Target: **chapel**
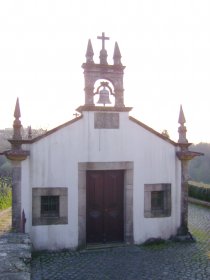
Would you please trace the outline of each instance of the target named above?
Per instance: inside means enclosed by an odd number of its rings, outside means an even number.
[[[30,133],[28,139],[23,139],[21,133],[20,108],[18,98],[16,103],[13,127],[14,131],[13,138],[9,140],[11,144],[11,150],[4,152],[13,165],[13,200],[12,227],[18,232],[26,232],[30,235],[34,248],[38,250],[43,249],[55,250],[59,249],[76,248],[93,244],[110,243],[140,244],[151,238],[157,238],[168,239],[173,236],[188,234],[187,219],[187,163],[198,154],[188,151],[189,144],[186,136],[185,117],[181,106],[179,117],[178,142],[174,142],[166,135],[161,134],[128,114],[133,109],[124,105],[124,93],[123,78],[125,66],[122,65],[119,46],[116,42],[113,53],[113,64],[107,64],[107,51],[105,47],[109,38],[103,33],[97,38],[103,41],[98,63],[94,61],[94,53],[91,39],[87,43],[86,60],[82,65],[84,73],[84,104],[77,108],[78,114],[71,120],[37,137],[33,138]]]

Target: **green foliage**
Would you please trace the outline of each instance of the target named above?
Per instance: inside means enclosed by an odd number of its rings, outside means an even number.
[[[11,163],[5,156],[1,155],[0,156],[0,176],[9,177],[11,176],[12,172],[12,167]]]
[[[198,185],[191,183],[189,183],[188,192],[189,196],[197,199],[205,201],[210,202],[210,187],[208,186],[203,185],[203,186],[200,184],[196,184]]]
[[[5,208],[11,207],[12,203],[12,193],[11,182],[11,178],[7,177],[3,177],[1,178],[0,179],[0,210],[7,209]]]
[[[158,238],[151,238],[149,239],[142,244],[144,245],[140,245],[146,247],[150,249],[157,250],[164,249],[168,244],[164,239]]]
[[[195,181],[199,182],[210,183],[210,143],[198,143],[200,144],[190,146],[190,150],[203,153],[205,155],[197,157],[190,162],[189,169],[189,174],[192,180]]]
[[[0,170],[0,174],[9,176],[10,175],[12,174],[12,168],[11,163],[7,160],[8,161],[4,162],[5,163],[1,165]]]
[[[202,241],[206,240],[208,242],[209,237],[209,233],[205,230],[200,228],[194,227],[191,226],[191,230],[190,230],[194,236],[195,236],[198,241]]]

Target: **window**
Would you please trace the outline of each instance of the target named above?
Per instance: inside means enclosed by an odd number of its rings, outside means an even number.
[[[164,191],[152,191],[151,194],[151,210],[153,211],[160,210],[160,211],[164,209]]]
[[[68,224],[68,189],[64,187],[56,187],[52,188],[48,187],[50,188],[33,188],[32,191],[32,224],[33,226],[44,225],[51,225]]]
[[[44,217],[59,217],[59,196],[41,196],[41,216]]]
[[[161,184],[145,184],[144,189],[144,217],[147,218],[163,217],[167,217],[171,216],[171,184],[168,184],[165,183]]]

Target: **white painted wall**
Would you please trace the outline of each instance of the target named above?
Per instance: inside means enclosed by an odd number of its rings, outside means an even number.
[[[26,227],[27,232],[31,234],[33,243],[36,249],[51,249],[72,248],[77,247],[78,243],[78,162],[105,162],[134,161],[134,205],[133,203],[134,239],[135,243],[140,243],[151,237],[159,237],[168,238],[175,233],[180,223],[180,195],[181,176],[180,163],[176,156],[176,147],[130,120],[127,112],[120,112],[120,129],[94,129],[94,112],[83,112],[83,118],[30,145],[28,145],[24,148],[30,150],[30,157],[22,163],[22,204],[25,211],[27,220]],[[31,226],[32,204],[32,187],[68,187],[68,225],[35,226]],[[172,187],[172,216],[165,218],[144,218],[144,185],[150,183],[171,183]]]

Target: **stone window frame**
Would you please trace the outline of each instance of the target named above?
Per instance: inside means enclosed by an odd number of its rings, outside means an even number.
[[[51,225],[68,224],[68,188],[62,187],[57,187],[53,188],[47,187],[49,188],[44,188],[34,187],[36,188],[32,188],[32,226],[45,225]],[[59,216],[57,217],[50,217],[42,216],[41,213],[41,197],[43,196],[59,196]]]
[[[147,218],[153,218],[170,217],[171,215],[171,184],[169,183],[160,183],[156,184],[145,184],[144,187],[144,217]],[[152,209],[152,192],[156,192],[159,191],[163,192],[163,209]]]

